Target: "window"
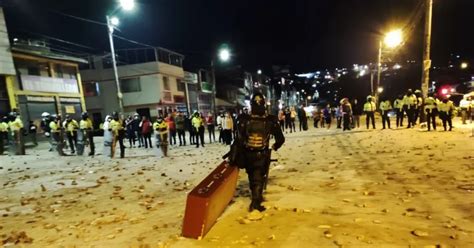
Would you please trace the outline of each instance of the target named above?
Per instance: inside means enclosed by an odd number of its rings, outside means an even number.
[[[172,95],[171,92],[163,92],[163,98],[162,100],[166,102],[171,102],[173,98],[172,99]]]
[[[35,66],[30,66],[26,69],[28,70],[28,75],[31,75],[40,76],[40,71],[39,67]]]
[[[164,76],[163,77],[163,86],[164,90],[168,90],[168,91],[170,90],[169,79],[168,77]]]
[[[83,88],[84,96],[87,97],[95,96],[99,96],[100,94],[99,84],[96,82],[85,82],[87,83],[83,83]]]
[[[58,78],[63,78],[63,70],[62,65],[58,64],[56,64],[54,70],[56,75],[54,76]]]
[[[180,80],[178,80],[177,83],[177,87],[178,91],[184,92],[186,90],[186,86],[185,83]]]
[[[121,91],[125,93],[132,92],[137,92],[141,91],[140,78],[136,77],[138,78],[133,78],[121,79],[120,81]]]

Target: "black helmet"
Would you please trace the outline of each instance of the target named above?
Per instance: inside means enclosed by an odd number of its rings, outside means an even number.
[[[112,113],[112,118],[115,120],[119,120],[119,113],[115,111]]]
[[[88,118],[88,113],[86,112],[82,112],[81,117],[83,118],[81,119],[85,119],[84,120]]]
[[[266,111],[266,103],[265,98],[263,94],[259,92],[252,94],[251,103],[250,101],[251,106],[251,110],[252,114],[257,115],[264,115]]]

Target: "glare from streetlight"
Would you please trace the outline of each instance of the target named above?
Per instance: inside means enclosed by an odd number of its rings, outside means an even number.
[[[110,20],[111,24],[114,26],[118,26],[119,24],[120,23],[118,18],[116,17],[112,17]]]
[[[313,98],[310,96],[308,96],[307,99],[310,100]]]
[[[220,50],[218,55],[220,60],[224,62],[228,61],[229,60],[231,55],[229,50],[227,49],[222,49]]]
[[[377,91],[379,92],[377,93],[382,93],[384,89],[382,88],[384,87],[378,87]]]
[[[259,75],[262,74],[262,70],[259,69],[257,72]]]
[[[124,10],[129,11],[133,10],[135,6],[135,4],[134,0],[120,0],[120,5]]]
[[[387,47],[392,48],[396,47],[402,43],[403,39],[403,35],[401,30],[399,29],[397,30],[392,31],[388,33],[387,33],[384,39],[384,42]]]
[[[466,69],[468,67],[468,63],[466,62],[462,62],[460,66],[462,70],[463,69]]]

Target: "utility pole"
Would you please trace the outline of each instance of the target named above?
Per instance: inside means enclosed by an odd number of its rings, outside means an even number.
[[[123,107],[123,97],[120,86],[117,68],[116,62],[114,45],[113,38],[114,26],[109,16],[106,16],[108,32],[110,46],[111,52],[112,62],[113,64],[114,78],[117,89],[117,95],[119,107],[119,111],[122,115],[124,110]]]
[[[427,96],[429,87],[429,75],[431,64],[430,56],[431,40],[432,20],[433,0],[425,0],[425,20],[424,39],[423,62],[422,76],[421,89],[424,100]]]

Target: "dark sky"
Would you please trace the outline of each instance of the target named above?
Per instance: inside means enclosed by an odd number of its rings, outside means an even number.
[[[208,0],[137,0],[138,5],[134,13],[119,13],[121,35],[140,42],[164,47],[186,54],[186,65],[191,66],[205,63],[222,43],[228,44],[234,54],[233,63],[238,63],[248,70],[255,70],[260,67],[267,71],[272,64],[284,64],[291,65],[295,72],[299,72],[345,66],[355,63],[365,63],[375,60],[380,34],[392,27],[405,26],[420,0]],[[105,27],[77,20],[55,13],[55,11],[104,22],[105,14],[118,5],[116,0],[3,0],[9,31],[14,33],[26,31],[48,35],[86,45],[102,51],[108,50],[108,43]],[[472,12],[474,8],[474,0],[434,0],[433,41],[432,54],[435,66],[445,64],[450,53],[455,53],[467,58],[474,58],[473,27]],[[420,59],[422,51],[422,25],[420,21],[404,46],[398,50],[399,58]],[[117,41],[117,47],[136,47],[136,45]]]

